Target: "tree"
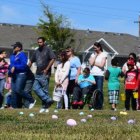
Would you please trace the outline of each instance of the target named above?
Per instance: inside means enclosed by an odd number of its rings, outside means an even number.
[[[47,19],[48,20],[39,19],[39,20],[38,26],[40,30],[40,34],[46,38],[47,42],[52,48],[53,50],[58,52],[59,51],[66,48],[67,47],[72,45],[75,41],[73,38],[74,33],[71,32],[70,25],[69,21],[62,15],[60,15],[52,13],[47,5],[43,4],[44,11],[43,11],[45,16]]]

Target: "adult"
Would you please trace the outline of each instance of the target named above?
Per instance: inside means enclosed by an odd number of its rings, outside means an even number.
[[[136,64],[136,54],[132,52],[128,55],[128,60],[134,60],[135,64]],[[128,70],[127,62],[123,65],[122,70],[122,72],[125,74]],[[136,70],[136,66],[134,67]]]
[[[5,50],[1,50],[0,53],[0,109],[2,106],[4,96],[3,96],[5,81],[6,83],[6,75],[8,71],[9,64],[7,63],[5,59],[7,55],[6,51]]]
[[[14,108],[19,108],[23,107],[21,105],[21,100],[19,99],[23,98],[29,101],[30,102],[29,109],[33,108],[33,107],[35,104],[36,100],[33,99],[30,95],[25,93],[24,90],[27,77],[27,58],[26,54],[22,51],[22,44],[20,42],[16,42],[13,46],[13,53],[10,57],[9,76],[10,74],[11,78],[11,85],[12,93],[12,97],[11,101],[13,109]]]
[[[101,44],[99,42],[95,42],[93,46],[94,52],[91,56],[89,60],[90,65],[92,66],[91,73],[94,77],[96,82],[96,89],[100,90],[101,94],[101,98],[99,100],[97,104],[98,104],[97,107],[98,109],[102,109],[103,107],[103,99],[104,101],[103,92],[103,87],[104,75],[106,62],[107,56],[108,55],[104,52],[103,51]]]
[[[45,43],[45,39],[44,37],[40,37],[37,39],[39,48],[36,50],[35,51],[31,59],[30,58],[29,67],[33,66],[32,65],[32,63],[36,62],[37,69],[36,71],[35,80],[33,85],[33,89],[40,99],[41,99],[42,103],[42,107],[39,112],[41,113],[45,111],[48,111],[48,107],[50,107],[53,102],[52,98],[49,95],[48,87],[49,85],[49,79],[51,75],[51,67],[53,64],[56,58],[55,54],[54,53],[51,48],[46,45]]]
[[[71,102],[70,99],[73,92],[73,90],[78,80],[78,77],[81,71],[81,64],[80,59],[76,56],[74,54],[74,50],[70,47],[69,46],[66,50],[67,56],[70,62],[70,68],[69,79],[69,83],[67,89],[68,100],[69,104],[69,109],[71,105],[70,106]]]
[[[138,68],[139,70],[140,68],[140,55],[139,53],[136,65]]]

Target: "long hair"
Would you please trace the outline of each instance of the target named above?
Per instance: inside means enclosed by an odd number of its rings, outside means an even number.
[[[64,65],[68,59],[66,51],[62,51],[60,54],[60,57],[62,57],[62,61],[61,59],[62,65],[62,69]]]
[[[98,48],[101,48],[99,49],[103,52],[102,46],[101,43],[97,42],[95,42],[94,45],[95,46]]]

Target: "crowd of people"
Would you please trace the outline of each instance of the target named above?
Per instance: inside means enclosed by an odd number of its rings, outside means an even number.
[[[138,57],[138,61],[135,53],[130,53],[127,61],[121,69],[119,66],[117,58],[113,58],[111,61],[111,66],[106,71],[105,67],[107,59],[107,54],[103,50],[102,46],[99,42],[95,42],[93,46],[94,52],[89,59],[89,63],[91,67],[86,67],[82,69],[80,60],[74,53],[74,48],[69,47],[59,53],[59,62],[56,69],[55,74],[55,88],[60,87],[62,88],[62,97],[60,101],[57,101],[57,107],[58,109],[62,108],[66,110],[73,108],[77,109],[79,105],[82,109],[86,103],[90,103],[85,100],[86,96],[87,97],[91,98],[95,90],[98,90],[100,95],[97,99],[96,104],[96,109],[103,109],[104,101],[104,97],[103,88],[104,80],[108,80],[108,98],[111,105],[111,110],[116,110],[117,105],[119,102],[120,89],[120,85],[119,76],[124,77],[125,101],[125,109],[130,111],[130,100],[131,102],[132,110],[140,110],[140,73],[139,75],[140,67],[140,56]],[[49,85],[51,73],[51,68],[54,63],[56,59],[58,59],[50,47],[46,45],[44,36],[37,39],[38,47],[34,52],[29,60],[23,50],[22,43],[18,42],[12,45],[13,49],[13,52],[10,56],[10,63],[8,64],[5,59],[7,57],[5,49],[0,51],[0,108],[12,108],[12,109],[25,107],[30,109],[33,108],[36,102],[32,95],[32,89],[42,102],[42,106],[39,111],[40,113],[49,111],[49,107],[55,102],[49,93]],[[33,63],[36,63],[37,68],[35,74],[32,73],[31,69],[30,69]],[[134,96],[135,91],[139,93],[137,100]],[[8,89],[8,93],[4,96],[4,88]]]

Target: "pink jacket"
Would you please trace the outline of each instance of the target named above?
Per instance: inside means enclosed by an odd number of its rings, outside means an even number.
[[[55,82],[58,83],[58,82],[62,83],[62,85],[65,91],[67,88],[69,80],[68,77],[70,69],[70,63],[68,60],[64,65],[62,69],[62,63],[60,64],[58,64],[57,69],[55,73]]]

